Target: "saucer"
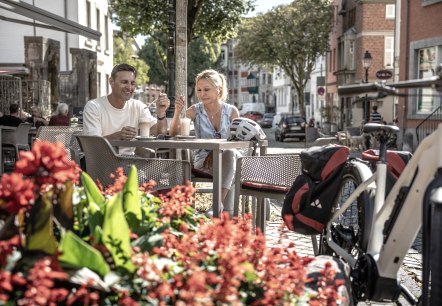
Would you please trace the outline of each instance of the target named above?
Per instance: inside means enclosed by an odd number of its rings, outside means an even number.
[[[193,136],[188,136],[180,135],[176,135],[175,138],[178,139],[194,139],[197,137]]]
[[[142,136],[136,136],[135,139],[140,140],[146,141],[149,140],[155,140],[156,138],[157,137],[153,137],[149,136],[150,137]]]

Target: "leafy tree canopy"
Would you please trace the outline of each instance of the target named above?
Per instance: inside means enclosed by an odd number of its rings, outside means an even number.
[[[188,43],[196,37],[203,36],[213,42],[225,40],[233,36],[244,15],[253,10],[255,0],[188,0],[187,11],[187,29]],[[149,35],[159,31],[167,33],[168,29],[168,5],[169,1],[165,0],[111,0],[110,4],[115,15],[113,17],[115,22],[121,27],[123,31],[135,35]]]
[[[212,68],[217,69],[220,52],[220,44],[215,43],[211,43],[203,37],[199,37],[191,42],[188,47],[187,61],[188,67],[187,71],[188,89],[189,87],[188,96],[189,100],[191,99],[194,93],[195,78],[198,73],[205,69]],[[153,36],[149,37],[140,52],[140,56],[150,67],[148,75],[151,83],[159,85],[164,85],[167,80],[167,68],[166,61],[167,57],[165,51],[167,38],[164,33],[157,33]]]
[[[148,75],[149,67],[143,59],[139,59],[133,47],[134,40],[130,37],[119,37],[114,37],[114,64],[126,63],[133,66],[137,69],[137,80],[136,78],[137,85],[142,85],[148,83],[149,79]]]
[[[245,64],[271,67],[280,66],[290,78],[297,91],[302,115],[305,117],[304,88],[314,67],[317,57],[324,54],[328,51],[328,43],[333,14],[332,6],[328,0],[298,0],[288,5],[281,5],[268,12],[246,20],[240,29],[238,36],[238,43],[235,49],[235,54],[240,61]]]

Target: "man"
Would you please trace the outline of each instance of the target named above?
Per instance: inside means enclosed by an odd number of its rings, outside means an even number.
[[[112,90],[109,95],[100,97],[96,99],[88,101],[84,108],[83,117],[83,127],[85,135],[97,135],[102,136],[110,140],[129,140],[135,138],[138,132],[138,126],[140,119],[151,118],[153,125],[151,131],[156,135],[167,132],[167,128],[166,111],[170,104],[166,94],[160,94],[159,98],[155,101],[157,118],[153,118],[148,108],[143,102],[133,99],[132,97],[136,88],[136,77],[137,73],[135,68],[127,64],[118,64],[113,68],[109,82]],[[134,154],[136,148],[122,148],[119,153],[126,154]]]
[[[1,117],[0,118],[0,125],[2,125],[16,127],[20,124],[25,122],[19,117],[19,115],[20,109],[18,104],[12,103],[9,108],[10,114],[11,115],[5,115]]]
[[[378,106],[377,105],[373,105],[371,115],[370,113],[370,118],[369,122],[372,123],[382,123],[382,118],[381,114],[376,110],[378,110]],[[372,138],[370,134],[365,134],[365,148],[368,149],[370,148],[372,140],[371,138]],[[374,138],[373,141],[376,145],[376,141]]]
[[[382,123],[382,118],[381,114],[376,110],[378,109],[377,105],[374,105],[372,108],[372,113],[370,115],[370,122],[373,123]]]

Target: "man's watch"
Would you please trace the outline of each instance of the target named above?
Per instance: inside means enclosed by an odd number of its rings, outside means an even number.
[[[157,114],[157,119],[160,120],[164,120],[166,118],[166,114],[165,113],[163,117],[159,117]]]

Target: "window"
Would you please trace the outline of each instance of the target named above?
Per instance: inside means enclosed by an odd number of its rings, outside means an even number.
[[[100,17],[101,19],[100,12],[100,11],[97,7],[96,12],[96,30],[101,32]],[[100,46],[101,38],[97,41],[97,45]]]
[[[430,47],[428,48],[422,48],[417,51],[418,59],[418,68],[417,70],[418,74],[418,78],[428,78],[434,76],[436,71],[437,63],[437,47]],[[435,106],[435,97],[433,97],[433,89],[429,88],[424,88],[419,90],[418,89],[417,106],[417,113],[428,113],[432,112]]]
[[[86,17],[87,27],[90,28],[91,28],[91,5],[90,1],[86,1]]]
[[[394,37],[390,36],[386,36],[384,40],[384,67],[390,69],[394,68],[393,67],[394,57]]]
[[[110,77],[111,76],[107,74],[105,75],[106,77],[106,84],[108,84],[108,81]],[[106,88],[106,94],[108,95],[110,91],[109,90],[109,85],[107,85]]]
[[[395,5],[393,4],[387,4],[386,7],[386,19],[394,19],[395,17]]]
[[[100,72],[98,72],[97,75],[97,96],[100,97],[101,95],[101,84],[102,84],[101,80],[102,76]]]
[[[108,34],[109,27],[109,23],[108,16],[105,16],[104,19],[104,36],[103,34],[105,41],[105,50],[109,50],[109,41],[108,37],[109,33]]]

